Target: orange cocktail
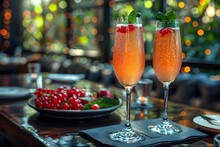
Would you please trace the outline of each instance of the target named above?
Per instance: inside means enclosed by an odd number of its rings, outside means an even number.
[[[123,24],[118,24],[116,27],[116,33],[114,46],[113,53],[113,60],[114,70],[118,80],[123,86],[132,86],[138,82],[143,72],[145,63],[145,56],[143,38],[143,29],[141,24],[136,24],[138,25],[132,24],[133,25]]]
[[[126,118],[125,125],[122,130],[114,131],[109,134],[110,139],[116,141],[126,143],[133,143],[137,142],[142,141],[147,137],[142,133],[133,129],[131,125],[130,120],[131,92],[133,87],[140,79],[144,69],[145,63],[144,41],[143,40],[143,30],[140,17],[140,14],[135,13],[137,12],[133,11],[129,14],[128,19],[119,18],[117,22],[116,29],[115,39],[113,51],[113,65],[116,76],[121,85],[125,88],[126,96]]]
[[[177,76],[180,70],[182,62],[182,52],[181,41],[179,23],[173,19],[175,15],[171,10],[170,12],[166,14],[166,16],[160,13],[159,12],[158,17],[162,18],[163,21],[158,21],[156,24],[156,30],[154,42],[153,59],[153,67],[155,71],[157,77],[160,82],[162,82],[164,89],[164,110],[162,118],[162,122],[153,125],[149,125],[148,128],[150,131],[165,135],[170,135],[179,133],[183,130],[178,126],[172,123],[172,122],[168,120],[168,104],[169,86],[175,79]],[[166,18],[171,18],[165,21]]]
[[[182,62],[182,50],[180,38],[180,30],[175,28],[171,29],[167,28],[169,29],[164,30],[162,29],[156,31],[155,36],[154,44],[153,59],[153,66],[158,79],[162,82],[170,82],[174,81],[180,70]]]

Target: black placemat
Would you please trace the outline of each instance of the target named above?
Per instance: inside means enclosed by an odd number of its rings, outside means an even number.
[[[146,139],[143,141],[136,143],[132,143],[126,144],[128,143],[122,143],[114,141],[111,140],[108,136],[109,133],[120,130],[124,127],[124,124],[113,125],[109,126],[96,128],[92,129],[83,130],[79,132],[79,135],[86,139],[93,141],[101,145],[110,146],[130,147],[147,146],[167,146],[184,143],[190,142],[195,140],[200,139],[207,137],[207,134],[205,134],[197,130],[187,127],[182,126],[176,123],[172,122],[173,124],[177,125],[182,128],[182,132],[172,135],[162,135],[155,133],[153,133],[148,130],[147,131],[147,126],[150,125],[158,123],[162,120],[160,119],[156,119],[152,120],[146,120],[136,121],[132,122],[133,129],[143,133],[146,135]]]

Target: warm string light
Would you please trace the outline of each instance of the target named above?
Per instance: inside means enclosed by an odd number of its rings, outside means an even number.
[[[206,32],[206,31],[210,30],[212,26],[208,26],[210,27],[205,29],[203,28],[198,28],[200,25],[198,21],[198,18],[200,18],[200,20],[204,25],[208,24],[213,21],[213,17],[218,16],[216,17],[220,17],[220,9],[215,9],[214,3],[209,2],[205,0],[199,0],[198,6],[195,6],[195,7],[191,9],[191,16],[185,16],[184,21],[187,25],[187,23],[191,25],[193,27],[198,29],[195,29],[196,32],[194,33],[199,37],[204,37]],[[191,39],[185,39],[184,43],[186,47],[187,46],[193,46],[191,45],[195,42]],[[212,50],[210,49],[204,49],[203,53],[204,53],[205,56],[208,56],[212,54]],[[182,68],[182,72],[189,73],[191,69],[191,68],[187,66]],[[181,9],[185,7],[186,7],[185,3],[182,1],[181,0],[178,4],[178,7]],[[206,5],[207,5],[207,9],[204,10],[204,13],[201,17],[201,7],[205,6]],[[183,58],[185,58],[185,53]]]
[[[185,7],[185,3],[181,1],[181,3],[180,1],[178,5],[179,7],[180,8],[184,8]]]
[[[182,71],[185,73],[189,73],[191,70],[192,69],[188,66],[186,66],[182,68]]]
[[[3,38],[3,43],[1,47],[0,48],[2,50],[6,50],[10,47],[10,43],[11,44],[9,40],[10,38],[10,24],[12,15],[11,13],[10,4],[10,0],[4,0],[2,6],[3,4],[3,24],[1,29],[0,27],[0,34]]]

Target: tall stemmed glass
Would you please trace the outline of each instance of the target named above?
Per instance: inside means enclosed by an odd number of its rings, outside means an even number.
[[[175,134],[181,132],[181,128],[172,124],[168,119],[168,92],[170,83],[174,81],[178,74],[180,70],[182,62],[182,53],[181,40],[179,24],[176,20],[171,22],[167,21],[165,22],[157,21],[156,26],[156,31],[154,40],[153,61],[153,67],[155,71],[156,75],[160,82],[162,82],[164,89],[164,110],[162,118],[162,122],[156,125],[152,125],[147,127],[152,131],[161,134],[168,135]]]
[[[136,22],[133,24],[126,24],[122,18],[119,18],[117,22],[115,38],[113,52],[113,64],[115,73],[117,78],[121,85],[125,88],[126,94],[126,120],[125,125],[123,129],[109,134],[109,137],[113,140],[126,143],[133,143],[144,140],[145,139],[145,135],[136,131],[133,130],[131,126],[130,119],[131,92],[131,91],[133,87],[140,79],[144,69],[145,63],[145,55],[143,39],[143,30],[140,17],[136,17]]]

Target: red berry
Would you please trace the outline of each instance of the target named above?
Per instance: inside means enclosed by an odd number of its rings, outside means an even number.
[[[83,99],[81,99],[81,103],[84,105],[88,104],[88,101]]]
[[[73,105],[76,101],[74,101],[76,100],[72,97],[69,98],[69,103]]]
[[[106,97],[113,98],[113,94],[111,93],[112,92],[106,89],[102,89],[98,91],[98,96],[97,94],[98,98],[101,97]]]
[[[36,97],[35,102],[36,107],[41,108],[43,105],[41,101],[39,101],[41,100],[37,98]]]
[[[135,28],[135,26],[133,25],[129,25],[128,28],[129,28],[129,32],[132,32]]]
[[[164,29],[160,29],[159,32],[161,33],[162,37],[165,36],[165,35],[173,32],[173,29],[169,28],[162,28]]]
[[[68,110],[69,108],[69,104],[65,103],[63,105],[63,110]]]
[[[74,87],[72,88],[71,89],[64,85],[64,86],[59,87],[57,90],[49,89],[42,89],[44,88],[39,89],[34,93],[36,97],[35,102],[36,107],[48,109],[59,109],[68,110],[72,109],[77,110],[82,110],[83,106],[83,105],[80,99],[81,97],[85,97],[86,95],[86,91],[84,90],[78,89]]]
[[[96,110],[100,108],[98,104],[93,104],[91,107],[91,109]]]
[[[130,24],[127,26],[121,26],[117,27],[117,30],[115,31],[122,33],[126,33],[131,32],[135,29],[135,25]]]
[[[173,29],[169,28],[167,28],[167,32],[170,33],[174,32],[173,31]]]
[[[86,92],[85,91],[81,91],[80,93],[80,97],[85,97],[86,96]]]

